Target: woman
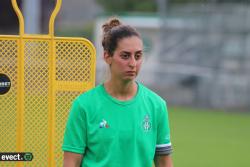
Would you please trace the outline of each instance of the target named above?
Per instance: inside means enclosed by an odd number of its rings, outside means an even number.
[[[145,87],[141,84],[135,81],[140,69],[143,59],[143,44],[139,33],[133,28],[127,25],[122,25],[118,19],[113,18],[103,25],[103,37],[102,44],[104,51],[104,60],[109,66],[111,76],[107,81],[91,90],[86,92],[78,97],[74,102],[70,113],[65,132],[63,147],[64,155],[64,167],[71,167],[79,166],[86,167],[151,167],[154,160],[156,167],[173,167],[170,155],[172,149],[170,139],[167,110],[165,101],[153,92]]]

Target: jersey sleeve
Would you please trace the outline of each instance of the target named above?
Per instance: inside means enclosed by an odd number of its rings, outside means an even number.
[[[75,100],[71,108],[67,122],[65,130],[63,143],[62,148],[63,151],[71,152],[75,153],[82,154],[85,152],[86,142],[86,118],[85,113],[83,109],[80,105],[78,101],[79,100]]]
[[[172,147],[170,139],[170,132],[169,123],[167,107],[166,103],[164,101],[164,104],[162,105],[158,115],[158,119],[157,134],[156,152],[156,155],[167,155],[172,153]]]

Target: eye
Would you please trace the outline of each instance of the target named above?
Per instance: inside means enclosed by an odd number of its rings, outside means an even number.
[[[137,53],[136,55],[135,53],[135,58],[136,60],[140,60],[142,57],[142,53]]]
[[[122,53],[121,56],[122,59],[129,59],[130,55],[127,53]]]

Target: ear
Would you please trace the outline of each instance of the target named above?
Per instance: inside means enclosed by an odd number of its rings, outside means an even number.
[[[105,62],[109,65],[111,65],[112,61],[112,56],[106,51],[104,51],[104,53],[103,57]]]

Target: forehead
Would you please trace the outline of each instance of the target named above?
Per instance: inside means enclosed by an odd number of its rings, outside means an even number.
[[[118,41],[117,49],[115,50],[124,51],[135,51],[142,50],[143,46],[143,42],[142,41],[139,37],[135,36],[130,36],[132,37],[128,37],[122,38],[122,39]]]

